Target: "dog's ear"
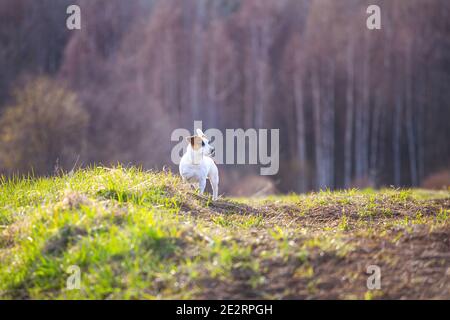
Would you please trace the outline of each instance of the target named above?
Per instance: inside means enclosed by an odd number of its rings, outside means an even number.
[[[196,128],[197,135],[201,137],[206,137],[202,130],[198,128],[197,130]]]
[[[195,136],[188,136],[187,138],[186,136],[186,141],[192,145],[193,147],[194,143],[194,140]]]

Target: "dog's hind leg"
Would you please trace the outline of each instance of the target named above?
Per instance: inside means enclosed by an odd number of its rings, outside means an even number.
[[[213,177],[210,177],[210,182],[213,192],[213,200],[217,200],[218,198],[218,179]]]

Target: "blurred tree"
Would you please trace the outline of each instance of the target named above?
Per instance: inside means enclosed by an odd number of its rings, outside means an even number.
[[[22,172],[28,172],[31,168],[38,176],[52,173],[56,163],[63,168],[68,169],[75,165],[76,159],[83,151],[86,139],[85,135],[88,122],[87,114],[78,102],[75,94],[60,85],[57,81],[44,77],[38,77],[27,82],[23,89],[15,89],[14,94],[15,101],[13,105],[7,107],[0,121],[0,166],[8,173],[17,171]]]
[[[83,16],[83,29],[69,35],[58,24],[65,25],[65,1],[2,0],[0,9],[0,109],[9,96],[9,89],[22,73],[47,74],[66,80],[90,116],[85,163],[108,163],[120,161],[155,168],[170,164],[170,141],[160,138],[169,136],[172,130],[179,127],[191,128],[194,120],[203,120],[204,128],[280,128],[280,171],[275,180],[280,191],[307,191],[311,189],[395,185],[420,185],[423,178],[437,170],[448,168],[450,161],[450,118],[450,81],[450,2],[446,0],[420,0],[400,1],[378,0],[132,0],[78,0]],[[371,3],[381,6],[382,30],[371,31],[366,28],[367,8]],[[255,167],[246,166],[239,169],[241,173],[251,174]]]
[[[68,5],[73,3],[73,0],[42,0],[38,1],[30,0],[0,1],[0,68],[1,72],[0,79],[0,111],[3,104],[4,99],[9,97],[8,93],[13,86],[16,78],[22,74],[37,73],[53,74],[58,71],[67,41],[72,33],[66,28],[66,9]]]

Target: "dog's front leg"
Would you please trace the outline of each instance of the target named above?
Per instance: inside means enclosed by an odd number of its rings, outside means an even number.
[[[213,192],[213,199],[214,201],[218,199],[218,179],[213,177],[210,178],[210,182]]]
[[[206,187],[206,179],[200,179],[199,184],[199,193],[202,194],[203,194]]]

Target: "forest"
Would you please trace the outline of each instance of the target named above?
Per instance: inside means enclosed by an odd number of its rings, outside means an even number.
[[[0,6],[0,173],[6,175],[33,173],[39,176],[49,176],[65,170],[97,164],[132,164],[148,169],[177,168],[170,160],[171,132],[178,128],[193,129],[194,120],[202,120],[204,128],[233,129],[280,129],[280,171],[275,177],[258,177],[259,167],[248,165],[221,165],[224,193],[235,194],[237,181],[244,183],[242,177],[252,186],[261,178],[279,192],[306,192],[311,190],[397,186],[422,186],[441,187],[450,181],[450,2],[445,0],[412,0],[408,1],[358,0],[335,1],[331,0],[77,0],[1,0]],[[381,7],[381,30],[370,30],[366,27],[367,7],[373,3]],[[68,30],[66,8],[75,2],[81,9],[81,30]]]

